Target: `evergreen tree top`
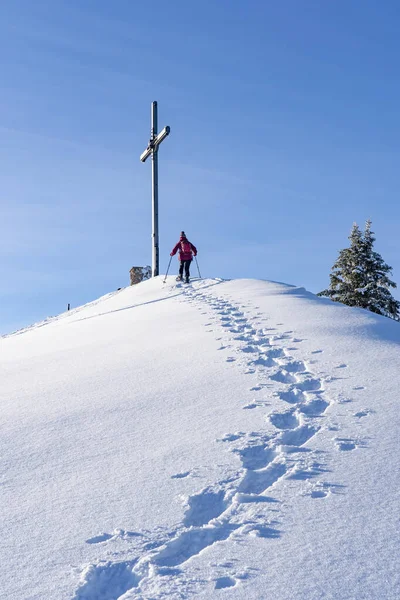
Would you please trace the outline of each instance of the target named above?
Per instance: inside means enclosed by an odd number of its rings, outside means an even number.
[[[400,303],[392,297],[389,288],[397,288],[396,284],[388,276],[393,270],[374,249],[375,237],[371,228],[373,224],[369,218],[366,222],[364,232],[361,231],[357,223],[353,224],[349,238],[351,246],[340,251],[339,255],[332,268],[329,288],[319,293],[320,296],[327,296],[336,301],[341,302],[349,306],[357,306],[400,321]]]

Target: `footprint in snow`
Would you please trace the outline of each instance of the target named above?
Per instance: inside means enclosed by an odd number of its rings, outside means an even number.
[[[296,415],[292,411],[288,411],[283,413],[274,413],[268,416],[269,421],[277,428],[284,430],[289,430],[294,429],[299,426],[299,421]]]
[[[325,498],[332,494],[342,493],[345,486],[339,484],[335,484],[326,482],[318,482],[313,488],[309,494],[312,498],[318,499]]]
[[[339,451],[351,451],[356,449],[357,448],[361,447],[365,447],[365,444],[363,442],[349,438],[336,438],[335,441],[337,447]]]
[[[287,372],[294,373],[302,373],[307,371],[306,365],[301,361],[291,361],[284,363],[282,361],[281,365]]]
[[[277,365],[277,361],[272,358],[268,356],[265,357],[261,355],[256,359],[255,360],[250,362],[249,364],[257,366],[261,366],[270,368],[272,367],[276,367]]]
[[[241,352],[248,353],[256,353],[258,351],[256,347],[250,345],[248,346],[243,347],[245,348],[241,348]]]
[[[335,423],[332,423],[328,425],[327,429],[330,431],[339,431],[340,429],[340,428],[339,424]]]
[[[288,479],[297,480],[303,480],[303,481],[311,479],[323,473],[325,470],[322,464],[313,462],[313,464],[308,466],[303,467],[300,465],[295,465],[295,466]]]
[[[112,563],[109,562],[103,565],[91,565],[85,569],[83,575],[84,577],[75,597],[87,600],[95,600],[100,597],[109,600],[113,600],[118,598],[139,585],[140,579],[133,571],[134,566],[136,561],[123,561]],[[101,596],[97,593],[100,589]]]
[[[270,379],[281,383],[296,383],[297,381],[296,377],[292,375],[288,372],[283,369],[277,372],[270,377]]]
[[[281,532],[277,529],[271,527],[263,526],[260,525],[255,527],[250,531],[250,535],[262,538],[276,538],[274,539],[281,537]]]
[[[177,473],[177,474],[171,476],[171,479],[179,479],[188,477],[191,473],[190,471],[186,471],[186,472]]]
[[[374,412],[372,409],[364,409],[354,413],[353,417],[354,416],[358,418],[361,418],[374,414],[375,410]]]
[[[329,492],[325,490],[323,490],[319,489],[321,490],[313,490],[310,495],[311,495],[312,498],[326,498]]]
[[[244,448],[235,451],[239,456],[243,466],[245,469],[256,470],[264,468],[273,461],[276,456],[276,453],[274,449],[267,447],[263,444],[259,445],[250,445]]]
[[[88,539],[86,541],[87,544],[96,544],[100,543],[105,542],[111,539],[114,536],[111,534],[103,533]]]
[[[237,559],[233,559],[221,563],[215,562],[210,563],[211,568],[212,567],[223,568],[233,568],[238,561]]]
[[[320,380],[312,378],[309,377],[298,383],[297,386],[301,391],[307,392],[318,391],[322,390],[322,385]]]
[[[296,387],[288,391],[284,391],[276,392],[276,396],[280,398],[281,400],[286,402],[290,404],[296,404],[300,403],[305,402],[307,398],[303,391]]]
[[[321,416],[329,406],[329,402],[326,401],[321,398],[317,398],[301,406],[300,411],[304,414],[310,417],[314,417]]]
[[[264,492],[286,474],[287,468],[286,464],[282,462],[278,462],[267,465],[267,467],[259,470],[248,470],[240,484],[237,491],[249,494],[260,494]]]
[[[242,341],[249,342],[251,341],[251,337],[248,335],[239,335],[232,338],[236,341]]]
[[[255,403],[251,403],[249,404],[248,404],[244,406],[243,405],[243,409],[253,409],[258,407],[259,405]]]
[[[350,398],[340,398],[338,401],[339,404],[345,404],[353,402],[354,401]]]
[[[222,589],[226,588],[233,587],[237,584],[237,581],[233,578],[229,576],[224,576],[217,578],[215,581],[215,589]]]
[[[98,535],[88,539],[86,543],[90,544],[94,544],[103,543],[108,541],[112,539],[118,539],[128,540],[135,537],[143,537],[143,534],[135,532],[122,530],[123,529],[116,529],[112,534],[104,533]]]
[[[213,491],[207,488],[200,492],[189,497],[187,501],[187,508],[183,522],[186,527],[200,526],[205,525],[222,514],[225,510],[227,506],[224,490]]]
[[[294,429],[289,429],[284,432],[281,438],[281,442],[283,445],[294,446],[302,446],[309,440],[319,431],[319,427],[313,427],[309,425],[303,425]]]
[[[225,442],[230,442],[235,441],[245,436],[245,433],[243,432],[239,432],[235,433],[229,433],[224,435],[224,437],[219,439],[218,441]]]
[[[283,349],[273,347],[275,348],[268,347],[263,353],[267,354],[270,358],[278,358],[285,357],[285,350]]]

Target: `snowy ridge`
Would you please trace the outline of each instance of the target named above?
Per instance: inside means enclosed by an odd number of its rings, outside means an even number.
[[[275,328],[257,328],[257,318],[248,319],[240,307],[202,292],[184,290],[184,295],[200,309],[209,308],[216,314],[212,324],[228,334],[218,338],[222,343],[237,342],[236,355],[227,357],[228,362],[238,362],[244,373],[256,375],[258,383],[251,390],[259,392],[277,382],[283,384],[281,390],[274,393],[291,408],[269,414],[268,419],[277,431],[270,436],[260,431],[230,433],[220,440],[230,445],[232,451],[238,453],[243,468],[233,482],[215,482],[214,486],[205,488],[187,499],[187,508],[181,525],[169,534],[170,540],[155,550],[147,550],[153,545],[147,541],[137,560],[90,567],[85,571],[83,583],[75,596],[76,600],[144,598],[143,594],[169,595],[175,586],[177,592],[182,588],[181,571],[176,568],[214,543],[249,534],[267,538],[279,537],[276,516],[268,517],[268,510],[260,511],[258,505],[278,502],[267,495],[282,478],[310,479],[324,471],[316,453],[303,447],[319,430],[318,420],[330,405],[324,393],[323,382],[312,374],[303,361],[294,359],[291,353],[292,346],[302,341],[293,337],[293,331],[279,331]],[[320,498],[332,492],[336,486],[317,483],[310,490],[311,497]],[[236,585],[235,578],[225,576],[216,580],[216,589]],[[266,404],[261,399],[243,407],[249,410]],[[115,535],[127,535],[123,532],[112,535],[104,534],[109,539],[115,539]],[[117,572],[119,585],[115,585]],[[172,582],[177,577],[177,586]]]
[[[166,349],[179,350],[176,368],[171,355],[160,349],[159,380],[149,382],[144,412],[130,414],[146,390],[142,386],[127,404],[115,405],[112,413],[124,415],[116,457],[123,451],[132,483],[129,489],[132,514],[151,501],[154,510],[170,511],[172,519],[147,511],[143,525],[132,529],[126,526],[133,517],[111,517],[115,529],[93,529],[80,543],[90,559],[81,569],[74,562],[75,591],[53,597],[77,600],[160,600],[164,598],[216,597],[293,599],[379,597],[395,600],[400,585],[395,560],[399,543],[384,520],[393,519],[398,476],[387,450],[384,463],[376,451],[377,443],[387,449],[391,443],[390,424],[399,408],[393,391],[400,382],[391,365],[400,359],[398,325],[360,310],[348,309],[314,297],[301,288],[262,282],[204,280],[186,287],[171,280],[163,287],[158,279],[107,297],[59,323],[57,338],[62,330],[94,336],[120,329],[115,348],[122,353],[112,363],[111,353],[104,364],[122,374],[128,341],[126,369],[133,363],[132,384],[152,359],[149,349],[155,349],[150,327],[159,332]],[[147,404],[161,393],[170,397],[165,409],[173,415],[167,426],[190,436],[180,451],[181,441],[171,432],[162,451],[146,445],[145,479],[140,479],[140,444],[130,451],[129,428],[152,439],[145,422],[162,423],[169,414]],[[156,471],[155,480],[147,469],[172,451],[175,442],[180,460],[168,461],[171,467]],[[195,358],[196,368],[192,375],[192,395],[182,401],[181,378]],[[98,489],[96,511],[108,506],[110,469]],[[141,346],[129,344],[129,336],[139,328],[148,338],[141,337]],[[207,462],[197,456],[200,446],[190,446],[199,426],[203,432],[198,439]],[[310,543],[314,558],[304,569],[303,556]],[[227,394],[214,411],[213,403],[218,403],[214,388]],[[383,563],[384,574],[365,580],[365,570],[381,573]],[[371,327],[382,332],[379,342],[368,333]],[[374,538],[375,553],[368,555],[369,537]],[[168,504],[174,496],[182,504],[176,510]],[[328,566],[333,561],[342,566],[334,573]],[[366,532],[357,525],[358,519],[369,525]],[[154,487],[135,486],[136,478]],[[349,545],[348,556],[336,553]],[[221,420],[226,433],[221,434],[217,421]],[[380,394],[385,404],[384,411],[376,397]],[[373,495],[365,486],[374,481]],[[334,521],[342,513],[343,527]],[[104,440],[104,453],[113,444]],[[206,420],[196,425],[196,414]],[[360,563],[354,561],[354,543]],[[105,386],[111,376],[105,373]],[[125,381],[118,394],[124,394]]]
[[[248,318],[240,306],[206,292],[183,288],[185,299],[202,311],[207,310],[213,314],[210,332],[222,330],[220,349],[235,350],[234,354],[227,357],[227,362],[237,364],[244,374],[255,376],[257,381],[250,390],[261,396],[263,391],[268,389],[283,402],[282,410],[270,412],[267,417],[275,431],[267,435],[261,427],[259,431],[229,433],[218,441],[228,444],[229,449],[240,457],[242,468],[234,479],[218,481],[186,499],[186,510],[181,524],[168,533],[168,540],[164,543],[147,539],[135,560],[88,567],[84,574],[82,583],[73,600],[162,598],[189,588],[179,567],[212,545],[229,539],[238,540],[246,534],[266,538],[278,538],[280,534],[275,498],[270,495],[282,479],[309,481],[323,474],[326,469],[317,452],[305,445],[317,435],[321,425],[321,418],[331,405],[325,392],[323,380],[315,375],[305,361],[293,358],[294,351],[298,351],[302,340],[283,327],[259,327],[261,314]],[[340,490],[342,486],[316,480],[307,491],[312,498],[323,498]],[[215,582],[215,589],[235,586],[246,574],[219,576]],[[336,438],[337,447],[341,450],[351,450],[363,445],[354,439]],[[247,410],[267,406],[268,402],[256,396],[255,401],[242,407]],[[105,534],[111,541],[120,535],[126,536],[126,532]],[[345,369],[347,365],[341,364],[338,368]],[[183,478],[187,473],[174,475]],[[114,585],[117,576],[118,586]]]
[[[106,300],[111,298],[117,294],[125,288],[121,288],[121,289],[107,294],[95,300],[55,316],[50,316],[43,320],[9,333],[7,334],[0,335],[0,339],[4,338],[4,339],[25,333],[29,331],[43,327],[52,323],[57,322],[66,318],[71,317],[75,315],[88,308],[94,307],[98,305]]]

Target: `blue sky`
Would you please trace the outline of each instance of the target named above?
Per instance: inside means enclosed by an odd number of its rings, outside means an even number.
[[[399,218],[400,82],[398,71],[400,52],[400,5],[394,1],[351,0],[266,2],[261,0],[179,0],[143,2],[127,0],[5,0],[0,5],[0,46],[2,58],[2,92],[0,98],[0,204],[1,291],[0,334],[63,311],[69,301],[73,307],[129,283],[129,267],[151,263],[150,164],[138,161],[149,139],[151,100],[159,102],[159,128],[170,124],[171,134],[160,149],[160,269],[165,272],[170,252],[182,228],[198,247],[202,276],[256,277],[303,285],[315,292],[326,286],[338,250],[345,246],[353,222],[371,218],[377,238],[376,248],[394,269],[393,277],[400,285],[400,255]]]

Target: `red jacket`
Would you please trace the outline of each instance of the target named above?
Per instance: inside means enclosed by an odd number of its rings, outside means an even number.
[[[181,236],[179,242],[175,246],[172,251],[170,255],[174,256],[179,249],[179,260],[182,261],[188,260],[192,260],[193,256],[197,256],[197,250],[195,246],[184,237]],[[190,251],[183,251],[185,241],[190,247]]]

